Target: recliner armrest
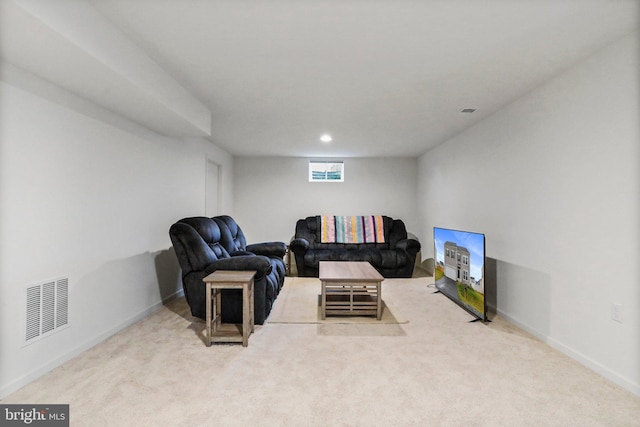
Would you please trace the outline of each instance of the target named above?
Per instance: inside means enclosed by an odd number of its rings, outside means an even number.
[[[274,257],[283,258],[286,252],[286,244],[282,242],[264,242],[262,243],[251,244],[246,246],[246,250],[253,253],[257,255],[262,255],[270,257]]]
[[[256,254],[252,252],[239,250],[238,251],[234,251],[229,253],[229,254],[231,257],[242,256],[255,256]]]

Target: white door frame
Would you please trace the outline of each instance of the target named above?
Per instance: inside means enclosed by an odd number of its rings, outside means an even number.
[[[205,199],[204,208],[205,216],[212,217],[221,214],[222,192],[222,165],[214,160],[207,157],[205,161]],[[215,167],[215,183],[211,182],[210,177],[214,170]],[[214,205],[215,209],[211,213],[211,206]],[[212,201],[211,196],[216,199]],[[210,187],[215,186],[215,189]]]

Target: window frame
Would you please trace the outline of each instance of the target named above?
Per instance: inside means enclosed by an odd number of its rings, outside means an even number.
[[[344,160],[340,159],[310,159],[308,165],[308,181],[317,183],[318,182],[344,182],[345,174],[345,169]],[[330,172],[328,165],[332,165],[339,166],[339,178],[330,178],[326,175]],[[314,171],[313,165],[319,165],[321,164],[326,166],[324,171],[318,171],[317,168]],[[315,177],[314,176],[313,172],[324,172],[324,178]]]

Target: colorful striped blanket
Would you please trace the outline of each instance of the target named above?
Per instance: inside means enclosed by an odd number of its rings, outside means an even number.
[[[321,215],[321,243],[385,243],[383,220],[383,216],[335,216]]]

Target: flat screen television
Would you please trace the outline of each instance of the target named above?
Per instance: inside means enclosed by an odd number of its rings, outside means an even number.
[[[434,227],[434,271],[435,285],[438,290],[478,319],[483,321],[487,321],[487,306],[485,296],[485,234]]]

